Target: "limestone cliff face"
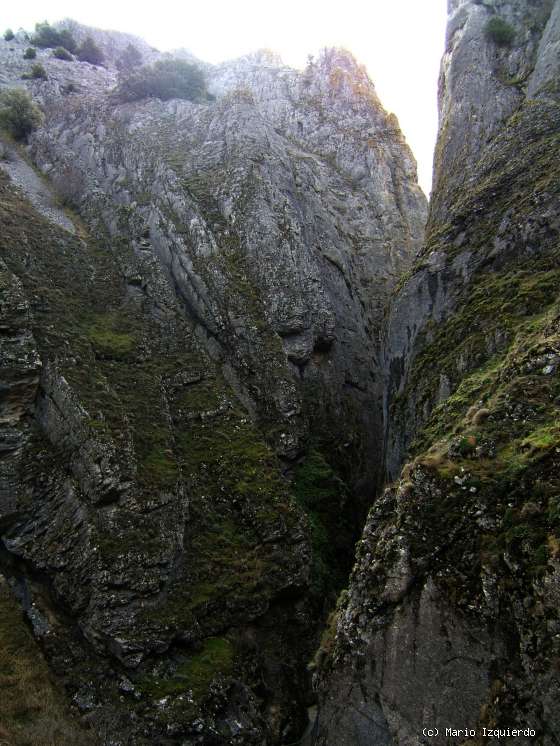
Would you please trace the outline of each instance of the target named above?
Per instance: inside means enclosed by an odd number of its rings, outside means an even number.
[[[531,245],[546,247],[552,218],[550,206],[523,208],[530,192],[541,188],[548,200],[548,183],[540,181],[540,173],[554,149],[556,71],[547,61],[558,44],[558,8],[550,3],[468,3],[451,4],[446,45],[440,79],[440,128],[434,166],[434,188],[426,239],[421,258],[392,305],[387,331],[386,362],[389,373],[386,400],[407,408],[410,421],[405,426],[403,417],[388,417],[388,473],[395,477],[407,447],[435,404],[445,398],[472,363],[450,349],[450,356],[456,355],[455,372],[438,365],[434,376],[425,381],[426,386],[436,390],[420,408],[415,396],[401,396],[418,353],[425,347],[424,336],[430,337],[432,328],[450,315],[478,272],[517,258]],[[516,33],[511,46],[499,46],[486,32],[487,23],[498,16]],[[550,77],[543,77],[546,68]]]
[[[321,707],[313,738],[316,744],[424,744],[423,728],[440,729],[430,743],[483,743],[483,728],[532,728],[536,735],[512,737],[512,743],[556,744],[560,711],[558,707],[559,559],[558,410],[560,349],[558,296],[560,112],[557,79],[560,3],[480,2],[450,2],[447,47],[442,64],[440,131],[435,163],[435,187],[424,249],[392,298],[385,337],[387,444],[387,473],[395,480],[370,512],[347,593],[339,601],[337,637],[325,638],[318,674]],[[474,728],[476,736],[446,736],[445,728]],[[505,28],[505,38],[491,31]]]
[[[107,57],[106,68],[55,59],[48,50],[37,52],[49,79],[25,83],[45,112],[45,124],[31,137],[27,152],[6,143],[1,175],[2,322],[6,327],[1,339],[3,452],[0,503],[4,571],[26,600],[24,606],[52,666],[103,743],[283,743],[295,740],[305,726],[307,700],[305,674],[324,600],[340,588],[353,535],[381,477],[383,445],[382,319],[388,295],[421,246],[427,204],[416,182],[415,165],[394,118],[384,112],[367,75],[346,52],[330,50],[299,74],[265,53],[204,70],[215,99],[207,103],[149,100],[126,105],[115,100],[116,62],[132,39],[68,24],[78,39],[91,33]],[[21,85],[27,41],[0,42],[2,86]],[[159,58],[158,53],[133,40],[146,62]],[[47,179],[38,179],[28,157]]]
[[[303,389],[321,390],[336,422],[341,415],[369,420],[357,428],[367,440],[354,445],[358,458],[382,448],[379,427],[380,376],[368,361],[379,359],[380,322],[388,292],[419,248],[425,220],[425,202],[415,180],[415,166],[394,120],[384,112],[366,75],[345,52],[330,51],[301,74],[274,64],[264,54],[207,70],[209,88],[219,96],[215,104],[204,106],[183,102],[154,102],[115,107],[106,95],[115,81],[111,70],[95,70],[95,82],[85,79],[82,94],[61,101],[57,96],[73,73],[60,65],[36,92],[48,111],[48,124],[33,139],[32,156],[60,189],[69,189],[81,210],[100,217],[112,237],[140,236],[166,269],[216,355],[228,358],[228,368],[251,408],[283,423],[282,441],[275,445],[290,457],[301,451],[300,437],[307,431]],[[277,365],[263,365],[268,330],[280,338],[282,354]],[[266,329],[248,321],[249,315],[258,316],[261,310]],[[371,467],[368,482],[376,481]]]

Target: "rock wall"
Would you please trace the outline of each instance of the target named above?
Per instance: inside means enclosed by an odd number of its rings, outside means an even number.
[[[421,245],[427,204],[416,182],[415,164],[393,117],[384,112],[368,77],[347,52],[331,50],[299,74],[263,53],[205,70],[215,100],[204,103],[150,100],[122,105],[114,95],[119,55],[132,42],[150,60],[163,57],[126,36],[91,30],[66,22],[79,39],[91,34],[106,54],[106,67],[55,59],[49,50],[37,51],[48,78],[25,83],[46,115],[26,150],[8,146],[1,176],[1,256],[5,263],[7,332],[0,352],[10,386],[5,396],[10,441],[1,507],[3,573],[30,600],[24,607],[53,669],[103,743],[273,744],[294,741],[304,729],[309,698],[306,669],[322,615],[343,583],[356,531],[381,477],[383,439],[381,331],[384,308],[392,288]],[[13,42],[0,41],[1,86],[19,85],[30,64],[22,57],[28,42],[20,33]],[[30,165],[38,167],[45,180],[38,186]]]
[[[559,591],[558,454],[560,450],[557,416],[559,355],[558,184],[560,107],[557,88],[558,2],[450,2],[447,46],[442,65],[440,131],[435,162],[435,188],[424,249],[392,298],[385,339],[387,436],[387,473],[394,480],[370,512],[348,589],[339,600],[338,623],[324,640],[316,674],[321,703],[313,744],[418,744],[427,742],[426,728],[435,729],[429,743],[498,743],[482,729],[533,729],[507,739],[513,743],[556,744],[558,719],[558,595]],[[487,22],[499,16],[510,40],[498,43]],[[446,734],[445,728],[475,731]]]

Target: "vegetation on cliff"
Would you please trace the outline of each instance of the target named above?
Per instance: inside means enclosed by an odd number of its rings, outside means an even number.
[[[176,98],[194,101],[207,100],[208,96],[204,75],[199,67],[183,60],[159,60],[152,65],[139,68],[127,67],[128,72],[121,77],[116,93],[120,101],[135,101],[152,97],[164,100]],[[127,65],[134,64],[131,56],[127,61]]]
[[[30,95],[23,89],[14,88],[5,90],[0,93],[0,128],[4,129],[17,140],[23,140],[27,138],[30,133],[40,125],[43,120],[43,116],[41,111],[36,104],[34,104]]]
[[[487,22],[485,26],[485,32],[486,36],[499,46],[506,47],[512,44],[516,35],[515,29],[506,21],[498,16],[492,16]]]
[[[36,23],[35,32],[30,41],[36,46],[42,48],[51,48],[62,47],[71,53],[75,53],[77,45],[72,33],[67,29],[57,29],[51,26],[47,21]]]
[[[80,61],[84,61],[95,65],[99,65],[103,64],[105,58],[103,52],[95,42],[93,38],[88,34],[76,50],[76,55]]]

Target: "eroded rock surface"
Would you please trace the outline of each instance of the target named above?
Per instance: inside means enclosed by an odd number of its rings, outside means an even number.
[[[441,125],[435,163],[435,186],[425,245],[412,271],[404,277],[392,300],[386,332],[387,473],[395,480],[371,510],[348,589],[339,602],[337,632],[323,642],[325,655],[316,676],[321,699],[314,744],[418,744],[427,742],[423,728],[439,728],[430,743],[498,743],[497,739],[484,740],[483,728],[533,728],[534,736],[516,735],[509,742],[555,744],[558,740],[558,536],[558,395],[558,294],[560,111],[556,73],[559,3],[475,2],[450,2],[447,47],[442,66],[440,99]],[[510,42],[498,43],[489,32],[488,21],[497,15],[509,30]],[[476,735],[446,735],[445,728],[474,730]]]
[[[26,85],[46,116],[26,148],[12,153],[1,173],[2,258],[5,262],[7,330],[0,362],[14,382],[5,397],[10,442],[0,518],[7,576],[29,602],[24,605],[52,668],[103,743],[279,744],[293,742],[305,729],[309,692],[305,666],[312,654],[319,621],[344,580],[355,532],[381,478],[383,445],[381,330],[385,305],[396,280],[411,263],[422,242],[427,203],[416,182],[415,164],[393,117],[384,111],[366,74],[347,52],[329,50],[300,74],[264,53],[214,67],[204,66],[213,100],[203,103],[152,100],[123,104],[114,96],[119,58],[132,42],[147,62],[165,57],[128,36],[91,30],[68,22],[78,41],[91,34],[106,56],[106,67],[53,58],[50,50],[37,50],[48,79],[21,81],[31,64],[22,57],[29,42],[20,32],[12,42],[0,41],[1,86]],[[38,168],[46,179],[37,190],[31,168]]]

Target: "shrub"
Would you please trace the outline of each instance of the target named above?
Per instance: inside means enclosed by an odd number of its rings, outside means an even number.
[[[130,42],[125,49],[117,59],[116,62],[116,67],[121,71],[129,71],[138,67],[142,64],[143,58],[141,52],[133,45]]]
[[[15,35],[11,29],[7,29],[4,33],[4,38],[6,41],[10,41],[13,40]]]
[[[33,102],[28,92],[23,89],[14,88],[3,91],[0,95],[0,126],[8,131],[15,139],[20,140],[24,139],[37,127],[41,124],[43,116],[40,110]]]
[[[80,46],[77,52],[77,56],[80,61],[84,61],[96,65],[102,65],[104,59],[104,55],[101,49],[96,44],[91,36],[87,36]]]
[[[59,46],[54,49],[52,55],[58,59],[65,61],[72,61],[73,59],[72,55],[68,51],[68,50],[63,47]]]
[[[31,77],[34,79],[41,79],[46,80],[48,76],[45,69],[41,63],[35,63],[31,69]]]
[[[48,48],[63,47],[73,54],[76,50],[76,43],[74,38],[68,29],[64,29],[58,30],[49,25],[47,21],[35,25],[35,33],[31,39],[32,43],[41,48]]]
[[[33,47],[28,47],[25,51],[24,56],[23,54],[24,59],[35,59],[36,57],[36,49]]]
[[[499,46],[511,46],[516,34],[514,28],[503,19],[498,16],[494,16],[486,22],[485,31],[486,37]]]
[[[22,76],[23,79],[39,79],[46,80],[48,76],[45,69],[42,64],[38,63],[33,64],[29,73],[24,73]]]
[[[201,69],[195,65],[182,60],[172,60],[158,60],[154,65],[142,67],[123,78],[120,83],[117,92],[118,98],[123,101],[133,101],[151,97],[167,100],[174,98],[189,100],[195,100],[208,99],[204,75]]]
[[[69,207],[75,209],[79,207],[81,198],[84,192],[86,185],[86,179],[82,170],[70,163],[68,163],[52,176],[52,183],[60,205],[64,207]]]

